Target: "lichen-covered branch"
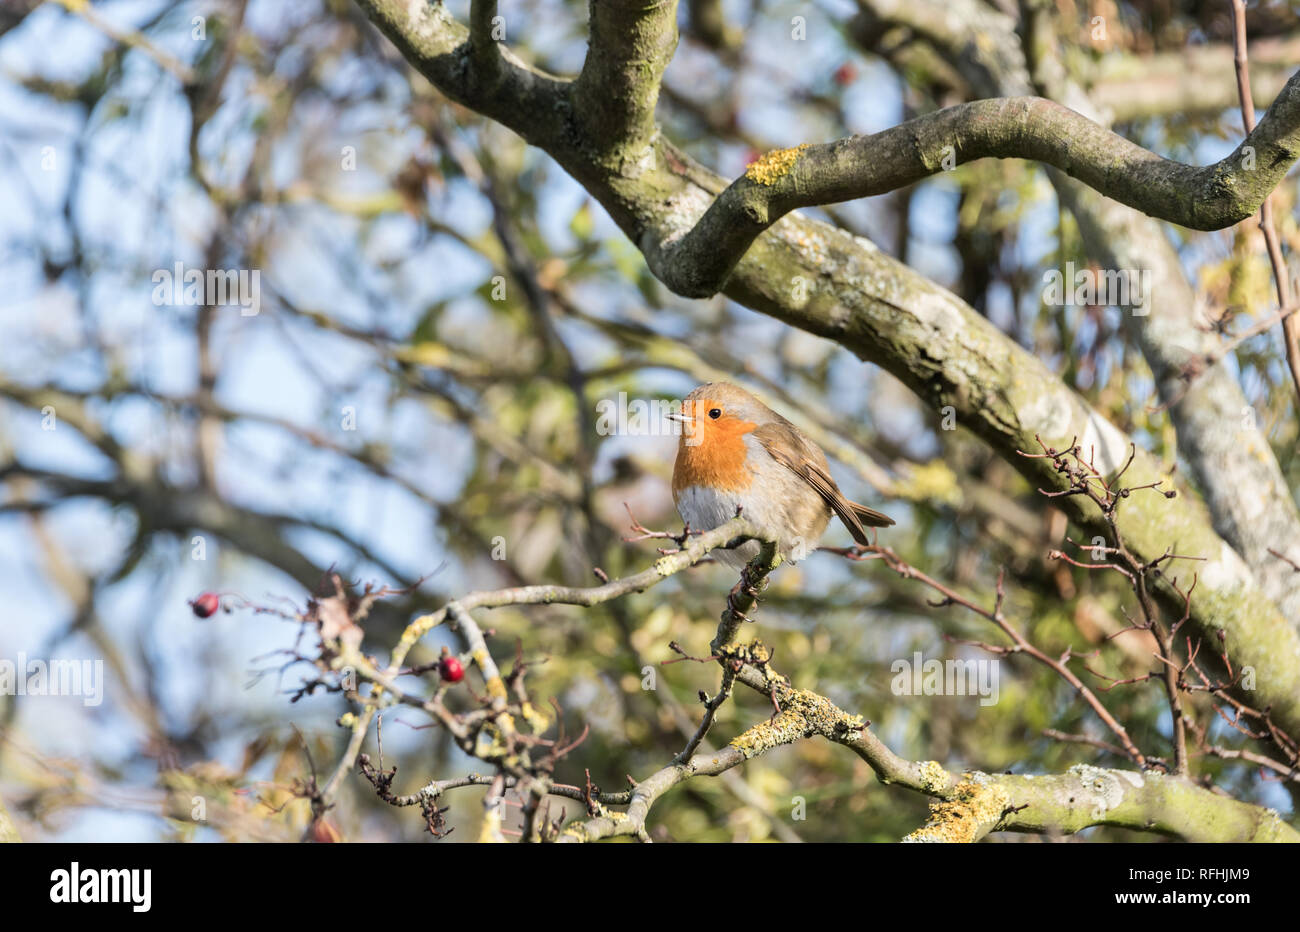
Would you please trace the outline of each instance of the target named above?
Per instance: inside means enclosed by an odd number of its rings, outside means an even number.
[[[1281,820],[1276,812],[1214,794],[1184,778],[1156,773],[1105,769],[1080,764],[1061,775],[953,774],[936,762],[909,762],[892,753],[857,717],[845,713],[828,700],[779,681],[775,695],[789,713],[770,724],[760,724],[731,742],[750,756],[794,739],[818,735],[850,748],[869,764],[883,783],[904,786],[935,798],[941,803],[929,824],[911,840],[977,841],[990,831],[1073,832],[1095,825],[1113,825],[1172,835],[1191,841],[1300,841],[1300,833]],[[765,694],[773,687],[771,677],[750,667],[738,679]]]
[[[965,773],[945,798],[933,805],[930,820],[905,840],[914,841],[972,842],[981,839],[991,831],[1054,832],[1071,834],[1092,826],[1109,825],[1167,835],[1191,842],[1300,842],[1300,835],[1273,811],[1212,793],[1187,780],[1173,775],[1076,765],[1060,775],[1033,775]]]
[[[625,812],[609,811],[583,822],[575,822],[566,827],[557,840],[562,843],[587,842],[618,836],[633,836],[646,840],[646,819],[653,804],[673,787],[695,776],[715,776],[743,763],[745,758],[736,748],[727,747],[717,751],[696,755],[684,764],[671,764],[635,786]]]
[[[1071,834],[1092,826],[1109,825],[1157,833],[1197,842],[1300,842],[1300,834],[1271,810],[1219,795],[1175,775],[1077,765],[1063,774],[1042,775],[951,773],[936,761],[909,761],[896,755],[873,734],[863,718],[845,712],[813,691],[798,689],[768,669],[746,663],[736,680],[778,701],[781,713],[744,731],[721,750],[669,765],[635,786],[626,812],[603,812],[599,817],[567,826],[558,841],[592,841],[615,836],[644,836],[651,806],[672,788],[696,776],[713,776],[778,747],[817,736],[845,746],[862,758],[884,784],[906,787],[935,799],[929,821],[908,837],[909,841],[977,842],[992,831]]]

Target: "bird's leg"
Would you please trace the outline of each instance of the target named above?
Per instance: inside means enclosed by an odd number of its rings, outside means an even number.
[[[759,585],[753,579],[750,566],[747,564],[741,571],[740,579],[728,594],[728,609],[734,617],[743,622],[750,622],[754,621],[737,604],[742,593],[754,602],[751,610],[755,610],[759,601],[759,593],[766,588],[767,579],[765,577]]]
[[[769,721],[769,724],[773,723],[782,710],[777,699],[777,684],[773,681],[770,686],[769,695],[774,711]]]

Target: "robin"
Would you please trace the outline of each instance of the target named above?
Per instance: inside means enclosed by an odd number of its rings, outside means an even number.
[[[744,389],[723,381],[701,385],[687,396],[680,413],[667,416],[683,424],[672,480],[673,499],[683,520],[694,530],[711,530],[740,513],[777,541],[779,551],[786,560],[796,560],[816,547],[833,514],[838,516],[859,544],[870,544],[864,526],[883,527],[896,523],[886,515],[846,499],[829,473],[827,458],[818,445]],[[759,554],[759,542],[749,541],[733,550],[715,550],[714,555],[729,567],[740,568]]]

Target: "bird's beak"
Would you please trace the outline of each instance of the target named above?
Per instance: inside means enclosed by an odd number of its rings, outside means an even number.
[[[695,421],[695,418],[693,417],[678,413],[669,413],[665,415],[668,419],[685,423]]]

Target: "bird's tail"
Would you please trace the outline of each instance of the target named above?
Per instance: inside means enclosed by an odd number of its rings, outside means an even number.
[[[854,516],[862,526],[855,528],[852,522],[844,522],[857,542],[865,546],[871,544],[861,527],[887,527],[896,524],[893,519],[882,513],[870,508],[852,501],[846,501]]]

